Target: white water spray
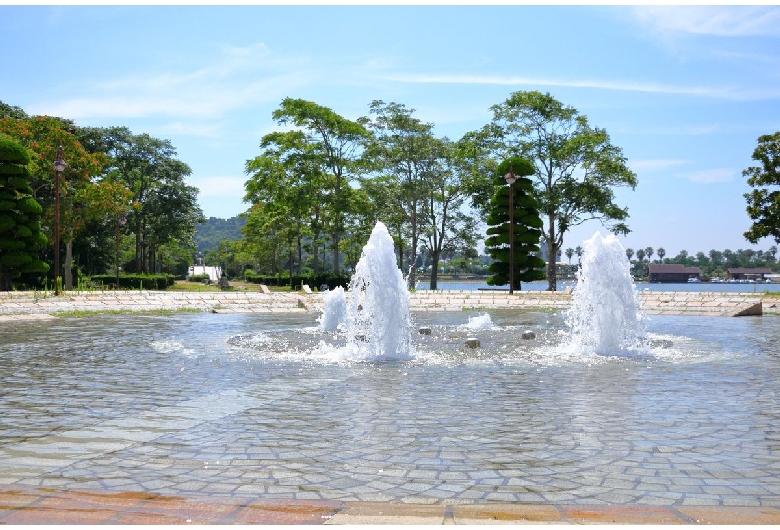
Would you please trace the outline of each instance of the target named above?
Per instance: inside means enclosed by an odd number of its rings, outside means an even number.
[[[347,349],[352,360],[403,360],[411,358],[412,350],[410,329],[409,294],[403,275],[397,266],[392,239],[383,223],[377,222],[367,243],[364,248],[349,287],[350,296],[347,306],[346,330],[347,334]]]
[[[347,309],[345,293],[343,287],[339,286],[327,292],[323,295],[324,311],[320,319],[320,328],[324,331],[337,331],[346,324],[347,316]]]
[[[594,236],[585,242],[577,286],[573,294],[573,302],[566,314],[566,321],[571,330],[571,340],[568,346],[579,353],[607,355],[623,354],[642,351],[645,333],[638,295],[630,273],[630,265],[624,248],[613,234],[603,237],[597,231]]]

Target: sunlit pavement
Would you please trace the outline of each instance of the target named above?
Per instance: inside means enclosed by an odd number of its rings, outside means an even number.
[[[323,308],[322,293],[266,293],[245,291],[233,291],[194,293],[155,291],[80,291],[68,292],[56,297],[51,293],[11,292],[0,293],[0,321],[12,321],[17,318],[41,317],[64,312],[89,312],[179,310],[208,311],[215,313],[270,313],[321,312]],[[420,290],[410,294],[410,310],[415,311],[459,311],[471,309],[497,309],[560,310],[570,307],[572,293],[568,290],[555,292],[541,291],[516,291],[513,295],[497,291],[432,291]],[[773,299],[765,299],[761,293],[667,292],[638,292],[642,310],[648,314],[732,316],[761,314],[765,312],[776,313],[780,310]]]
[[[433,500],[434,504],[420,504],[413,502],[375,502],[348,500],[274,498],[248,490],[216,495],[171,486],[169,493],[124,491],[118,482],[106,490],[90,489],[88,485],[76,484],[91,478],[83,474],[73,476],[69,484],[58,485],[54,477],[45,485],[11,483],[12,477],[0,488],[0,523],[9,524],[399,524],[757,524],[780,524],[780,499],[775,503],[772,492],[762,490],[764,506],[710,505],[681,503],[654,505],[648,497],[645,504],[632,504],[624,499],[601,504],[546,502],[489,502],[459,498]],[[86,296],[50,301],[6,301],[6,318],[23,314],[44,317],[45,313],[94,307],[97,311],[113,305],[143,309],[156,308],[211,307],[214,312],[243,312],[247,311],[300,312],[310,311],[306,304],[317,303],[317,296],[273,296],[258,304],[259,297],[236,294],[211,297],[146,295],[102,296],[90,300]],[[450,294],[433,293],[415,296],[414,309],[458,310],[471,305],[498,307],[507,296],[492,295],[479,301]],[[718,490],[721,486],[714,474],[712,479],[698,479],[698,484],[681,485],[669,478],[677,487],[697,495],[707,488],[716,488],[705,492],[725,502],[729,499],[740,501],[739,497]],[[536,300],[532,305],[566,304],[563,294],[516,297],[517,302]],[[657,303],[692,307],[690,300],[666,294]],[[220,491],[231,485],[216,480],[209,482],[211,490]],[[699,455],[703,469],[709,467],[706,451]],[[101,449],[113,455],[117,448],[107,446]],[[20,307],[28,302],[37,305],[34,309]],[[621,487],[630,489],[637,484],[630,481]],[[126,462],[117,460],[118,470]],[[762,476],[774,472],[768,468]],[[753,490],[744,493],[750,498]],[[16,461],[25,468],[26,462]]]
[[[0,523],[9,524],[335,524],[668,524],[780,524],[780,510],[772,508],[710,506],[679,506],[673,507],[626,505],[615,506],[507,504],[463,505],[429,505],[365,502],[270,500],[257,497],[214,498],[128,492],[60,491],[48,488],[28,489],[5,487],[0,490]]]

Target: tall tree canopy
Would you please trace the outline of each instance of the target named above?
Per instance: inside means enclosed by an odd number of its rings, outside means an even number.
[[[505,102],[491,107],[493,119],[483,132],[499,158],[518,156],[528,159],[534,166],[535,197],[539,203],[539,209],[546,222],[543,237],[548,246],[547,268],[548,290],[556,290],[556,258],[562,245],[564,234],[572,227],[591,219],[598,219],[616,233],[626,233],[630,230],[624,222],[629,212],[614,203],[613,186],[628,186],[633,189],[637,184],[636,176],[628,167],[621,149],[611,144],[609,136],[605,130],[589,126],[587,118],[571,107],[563,105],[548,94],[521,91],[513,93]]]
[[[333,272],[338,275],[339,265],[340,239],[345,235],[345,221],[350,213],[350,183],[355,177],[361,162],[362,147],[369,132],[362,124],[346,119],[328,108],[302,99],[285,98],[278,109],[273,113],[273,117],[278,123],[291,125],[303,132],[308,146],[316,156],[320,170],[327,178],[323,199],[327,203],[329,215],[324,220],[326,231],[330,233],[333,256]]]
[[[422,227],[422,211],[428,195],[431,182],[431,174],[435,167],[439,143],[432,133],[433,125],[422,122],[413,116],[415,111],[397,103],[386,103],[380,100],[375,100],[370,105],[370,113],[374,116],[369,126],[374,134],[366,155],[372,160],[374,169],[378,172],[385,185],[390,187],[395,191],[390,196],[402,218],[411,242],[410,247],[409,268],[407,280],[410,285],[416,284],[414,265],[416,261]],[[405,269],[401,252],[401,269]],[[403,244],[403,237],[397,242]]]
[[[163,245],[170,244],[194,249],[195,226],[205,220],[197,201],[198,189],[185,183],[185,179],[191,172],[189,166],[176,158],[176,151],[169,140],[158,139],[146,134],[133,135],[126,127],[112,127],[103,129],[93,129],[84,133],[84,141],[88,148],[107,153],[108,159],[105,181],[123,185],[129,193],[123,208],[115,210],[114,215],[124,215],[127,219],[126,227],[135,235],[135,252],[134,269],[138,272],[149,272],[154,270],[158,255]]]
[[[764,237],[772,237],[776,243],[780,243],[780,131],[773,134],[763,135],[758,139],[758,144],[751,158],[760,164],[750,167],[743,171],[743,176],[747,177],[747,183],[754,189],[750,192],[743,195],[747,201],[747,213],[753,222],[750,228],[744,234],[747,240],[754,244]]]

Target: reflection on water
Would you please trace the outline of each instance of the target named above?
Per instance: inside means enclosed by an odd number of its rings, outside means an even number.
[[[780,374],[780,318],[651,317],[646,328],[657,345],[641,356],[585,357],[564,353],[559,346],[567,334],[561,314],[494,311],[488,313],[491,325],[468,325],[474,313],[415,313],[415,326],[430,326],[432,335],[414,334],[415,358],[407,362],[351,363],[328,356],[345,339],[337,333],[320,331],[313,315],[111,315],[18,324],[0,331],[0,482],[69,487],[236,495],[254,488],[269,497],[458,502],[515,501],[593,503],[777,503],[780,487],[778,378]],[[480,337],[482,348],[470,349],[463,343],[468,336]],[[519,338],[524,329],[537,333],[533,341]]]

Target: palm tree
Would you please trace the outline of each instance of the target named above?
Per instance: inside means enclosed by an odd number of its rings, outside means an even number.
[[[571,265],[571,260],[574,254],[574,250],[571,248],[567,248],[565,251],[565,255],[566,255],[568,259],[569,265]]]
[[[654,251],[653,247],[647,247],[645,250],[648,260],[648,262],[651,260],[654,253]]]
[[[636,256],[638,261],[644,261],[645,255],[646,254],[644,249],[638,249],[636,252]]]
[[[657,253],[659,260],[659,261],[663,261],[663,259],[666,254],[665,248],[661,247],[659,249],[658,247]]]
[[[634,254],[634,250],[632,248],[628,248],[625,250],[626,254],[626,255],[629,261],[630,262]]]
[[[580,263],[582,255],[583,255],[583,249],[580,245],[575,248],[575,252],[578,257],[578,264]]]

